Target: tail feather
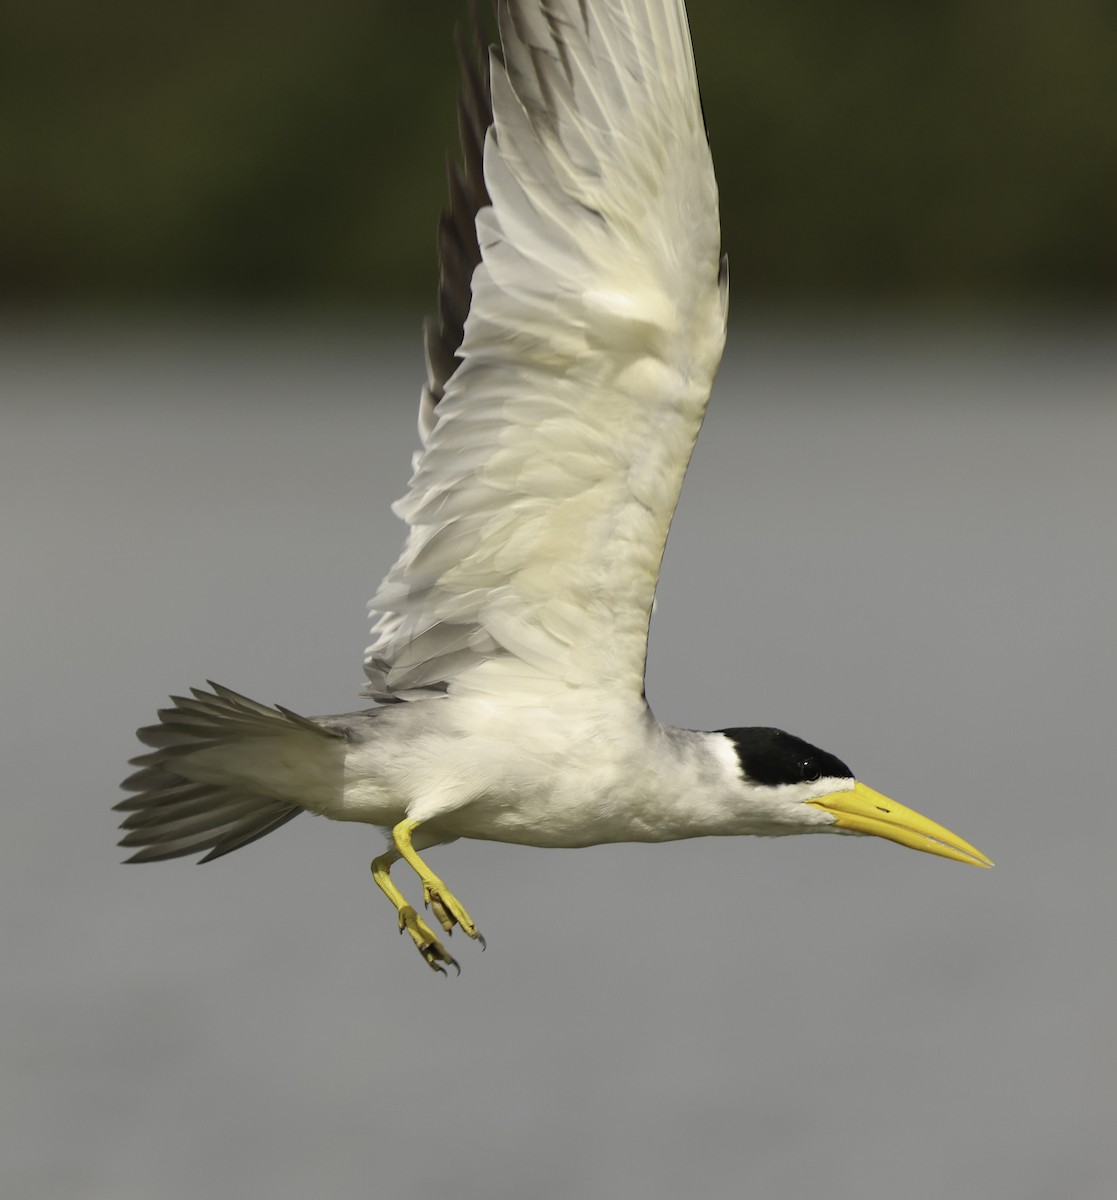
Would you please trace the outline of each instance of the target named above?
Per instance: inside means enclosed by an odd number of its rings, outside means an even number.
[[[171,697],[173,707],[158,710],[159,723],[136,731],[140,741],[155,749],[131,760],[138,769],[121,786],[135,793],[113,807],[128,814],[120,827],[126,832],[119,844],[127,848],[139,847],[126,861],[130,863],[157,861],[209,851],[199,861],[208,862],[256,840],[297,816],[304,806],[269,789],[264,779],[254,779],[249,769],[237,772],[237,778],[214,780],[214,750],[252,748],[259,760],[261,745],[279,738],[300,743],[310,758],[322,749],[322,740],[344,739],[342,734],[282,707],[270,708],[210,681],[211,692],[191,688],[192,697]]]
[[[164,805],[152,810],[133,812],[122,822],[121,827],[126,833],[120,844],[137,846],[172,841],[234,822],[259,812],[259,803],[255,798],[231,796],[222,802],[210,794],[198,801],[175,805],[170,813]]]
[[[157,782],[134,782],[141,776],[149,779],[148,772],[138,772],[122,785],[140,790],[140,795],[128,797],[115,805],[113,810],[128,812],[135,810],[149,810],[153,819],[161,806],[168,804],[186,803],[210,793],[211,788],[206,784],[174,783],[177,777],[167,772],[161,771],[149,777]],[[157,791],[158,797],[152,798]]]

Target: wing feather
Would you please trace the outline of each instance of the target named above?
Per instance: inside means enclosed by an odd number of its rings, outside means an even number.
[[[483,174],[483,151],[485,134],[492,121],[484,33],[474,0],[468,32],[459,27],[456,38],[461,84],[458,103],[458,119],[462,164],[448,160],[449,205],[439,221],[438,239],[440,269],[438,321],[428,321],[424,333],[428,380],[420,401],[420,433],[424,441],[434,423],[433,409],[444,394],[445,386],[456,367],[471,295],[470,280],[481,258],[476,229],[476,213],[489,202]]]
[[[492,117],[483,144],[484,197],[474,221],[479,255],[455,367],[426,409],[426,437],[407,493],[394,508],[410,527],[403,552],[369,606],[378,616],[366,664],[371,693],[381,699],[406,699],[438,692],[546,697],[558,687],[601,688],[641,697],[648,622],[667,532],[723,347],[727,294],[721,271],[717,192],[702,117],[686,15],[680,0],[499,0],[500,48],[490,50],[488,86]]]

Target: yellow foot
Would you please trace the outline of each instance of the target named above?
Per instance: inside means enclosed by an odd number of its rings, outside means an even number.
[[[399,924],[401,933],[406,931],[424,959],[432,969],[443,974],[447,974],[443,964],[453,967],[460,975],[460,965],[445,949],[413,907],[405,904],[399,908]]]
[[[459,925],[470,938],[478,941],[484,950],[486,943],[466,910],[438,877],[432,876],[423,881],[424,904],[432,911],[442,927],[448,933],[452,933],[454,926]]]

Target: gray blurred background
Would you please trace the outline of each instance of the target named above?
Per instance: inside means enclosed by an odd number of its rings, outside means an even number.
[[[648,697],[662,720],[698,727],[771,722],[846,758],[867,782],[956,829],[999,863],[986,873],[868,839],[732,840],[555,852],[463,843],[431,854],[478,920],[490,946],[456,945],[462,978],[435,979],[404,940],[367,872],[378,832],[302,817],[262,842],[199,870],[189,862],[122,868],[111,811],[135,737],[164,697],[207,678],[312,714],[356,707],[367,598],[399,548],[402,530],[387,507],[406,485],[422,366],[417,324],[436,282],[431,233],[443,195],[442,148],[454,140],[452,2],[148,6],[111,0],[92,8],[61,2],[5,14],[0,67],[0,559],[5,565],[0,643],[1,903],[0,1194],[104,1200],[652,1198],[1106,1200],[1117,1190],[1113,802],[1116,394],[1113,5],[938,3],[911,14],[880,3],[691,3],[735,292],[729,350],[668,547],[649,661]]]

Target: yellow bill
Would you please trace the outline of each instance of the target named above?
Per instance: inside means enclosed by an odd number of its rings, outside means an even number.
[[[981,867],[993,867],[992,861],[972,845],[937,823],[857,781],[852,790],[832,794],[807,802],[832,814],[838,827],[891,840],[911,848]]]

